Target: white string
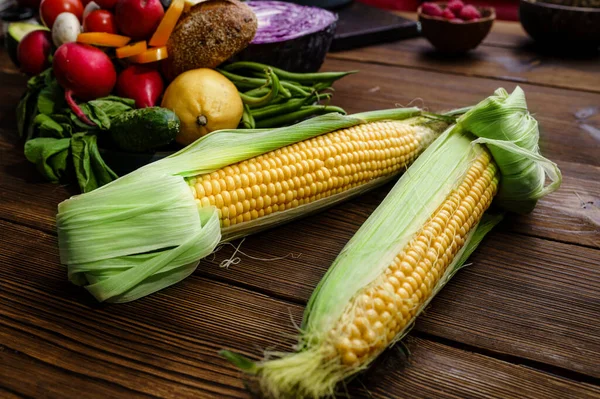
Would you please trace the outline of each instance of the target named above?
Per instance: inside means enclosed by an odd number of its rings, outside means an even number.
[[[233,254],[229,258],[224,260],[220,262],[219,267],[224,268],[229,268],[229,266],[238,264],[241,262],[241,258],[238,256],[236,256],[238,253],[246,257],[254,260],[265,261],[273,261],[282,260],[290,257],[297,260],[302,254],[290,253],[284,256],[269,258],[265,258],[255,257],[248,254],[240,250],[241,246],[245,240],[244,237],[237,246],[233,244],[228,242],[224,243],[217,248],[213,252],[213,260],[214,260],[216,252],[220,250],[223,246],[228,245],[232,246],[234,250]]]

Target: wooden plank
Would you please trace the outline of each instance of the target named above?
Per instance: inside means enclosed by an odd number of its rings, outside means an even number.
[[[532,41],[527,37],[519,24],[502,22],[496,22],[492,31],[480,47],[463,56],[451,57],[438,53],[430,43],[423,37],[403,40],[341,52],[329,53],[329,58],[406,67],[460,75],[486,77],[512,82],[534,84],[600,93],[600,74],[598,74],[598,64],[600,58],[598,54],[578,59],[562,57],[544,54],[534,47]]]
[[[285,302],[239,288],[193,276],[180,284],[133,303],[102,306],[87,302],[81,291],[67,285],[55,251],[55,238],[42,232],[0,221],[3,237],[0,258],[0,333],[4,348],[0,365],[0,385],[20,395],[38,396],[36,390],[43,386],[47,397],[68,397],[76,388],[83,397],[100,398],[109,396],[202,397],[249,397],[238,372],[215,353],[224,347],[258,358],[264,348],[284,350],[293,346],[295,330],[292,320],[300,321],[302,306]],[[503,398],[533,398],[540,394],[550,398],[574,397],[591,398],[600,395],[600,388],[421,339],[415,339],[408,343],[413,354],[406,363],[396,350],[389,351],[368,374],[348,387],[353,398],[367,397],[366,390],[375,398],[396,397],[418,398],[423,397],[450,398],[492,397]]]
[[[597,294],[600,290],[600,250],[581,247],[507,233],[502,225],[484,241],[470,261],[473,265],[460,273],[439,296],[435,303],[418,324],[417,330],[473,346],[541,362],[600,378],[600,365],[596,360],[600,355],[600,299]],[[196,273],[241,285],[273,295],[305,303],[321,277],[367,215],[364,204],[348,203],[326,215],[322,214],[264,233],[247,238],[240,249],[252,258],[266,259],[296,254],[280,261],[257,261],[240,254],[241,263],[226,270],[218,266],[232,255],[234,250],[228,246],[216,254],[214,261],[206,261]]]
[[[524,234],[592,247],[600,249],[600,167],[564,162],[558,162],[563,174],[563,182],[559,190],[541,199],[532,213],[525,215],[512,215],[507,221],[506,229]]]

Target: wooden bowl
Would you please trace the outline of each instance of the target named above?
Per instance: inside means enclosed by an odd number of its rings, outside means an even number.
[[[520,4],[519,13],[522,26],[532,38],[543,45],[563,48],[582,49],[597,49],[600,45],[600,9],[593,0],[570,0],[568,4],[576,4],[572,6],[534,0],[521,0]],[[587,7],[576,6],[584,3]]]
[[[488,34],[496,17],[494,7],[476,7],[483,16],[475,21],[452,22],[444,18],[426,15],[421,12],[421,6],[418,10],[419,21],[421,26],[421,32],[438,51],[448,54],[460,54],[476,48]],[[435,3],[444,7],[447,3]]]

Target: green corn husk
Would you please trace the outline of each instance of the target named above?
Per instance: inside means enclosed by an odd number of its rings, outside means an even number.
[[[523,90],[519,86],[509,95],[505,89],[500,88],[491,96],[459,118],[457,125],[466,131],[477,132],[478,139],[474,142],[485,144],[498,162],[502,176],[502,183],[496,200],[506,210],[518,213],[529,213],[535,206],[538,199],[557,189],[562,181],[561,173],[556,164],[541,156],[538,145],[539,139],[538,123],[527,111],[527,104]],[[545,187],[545,175],[549,176],[551,183]]]
[[[353,366],[345,366],[335,347],[336,337],[332,335],[338,322],[348,326],[354,320],[352,310],[367,287],[380,279],[393,260],[417,234],[457,185],[483,148],[483,142],[489,142],[498,148],[489,148],[499,169],[511,171],[507,178],[501,176],[497,200],[500,206],[521,211],[530,208],[530,202],[538,199],[541,194],[553,191],[560,185],[560,172],[556,166],[537,153],[537,125],[527,111],[523,92],[518,87],[511,96],[505,96],[505,90],[497,90],[496,95],[472,108],[429,147],[404,174],[384,200],[346,245],[316,288],[307,304],[295,353],[267,352],[266,360],[257,363],[229,351],[221,351],[222,355],[255,378],[264,396],[272,398],[316,398],[335,395],[339,383],[368,367],[383,349]],[[414,317],[389,341],[383,341],[389,346],[402,339],[409,331],[416,318],[450,279],[464,264],[483,238],[502,218],[503,214],[486,212],[478,224],[469,231],[463,245],[433,287],[429,296],[418,303]],[[534,172],[545,166],[554,182],[545,187],[545,176]],[[509,141],[499,143],[499,135]],[[518,188],[502,187],[514,184]]]
[[[69,280],[78,285],[84,285],[99,301],[126,302],[142,297],[179,281],[193,272],[201,259],[211,253],[220,242],[249,234],[303,216],[309,211],[314,212],[389,181],[393,176],[377,179],[361,187],[283,212],[277,212],[253,222],[243,223],[221,230],[217,212],[214,208],[199,208],[186,179],[216,170],[288,145],[330,132],[368,122],[382,120],[403,120],[421,115],[419,108],[405,108],[363,113],[349,116],[328,114],[287,127],[275,129],[225,130],[211,133],[175,154],[160,161],[147,165],[92,192],[76,196],[61,203],[58,208],[57,223],[61,263],[67,264]],[[436,133],[432,128],[430,142]]]

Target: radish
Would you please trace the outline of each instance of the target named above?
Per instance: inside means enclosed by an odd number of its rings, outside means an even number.
[[[46,30],[34,30],[23,37],[17,48],[17,57],[22,71],[30,75],[38,75],[50,66],[49,58],[52,50],[51,33]]]
[[[120,73],[117,80],[116,90],[118,95],[124,97],[134,99],[137,108],[151,107],[156,105],[159,98],[162,94],[164,89],[164,84],[161,76],[159,72],[149,67],[140,65],[131,65]]]
[[[118,0],[115,10],[115,14],[117,26],[120,32],[136,41],[148,39],[154,34],[164,15],[164,10],[159,0]]]
[[[106,96],[110,94],[116,82],[116,71],[109,57],[103,52],[97,48],[89,45],[77,43],[65,43],[58,48],[54,55],[52,67],[57,81],[65,90],[65,98],[70,108],[81,121],[92,126],[96,125],[83,112],[73,99],[73,95],[82,100],[90,100]]]

